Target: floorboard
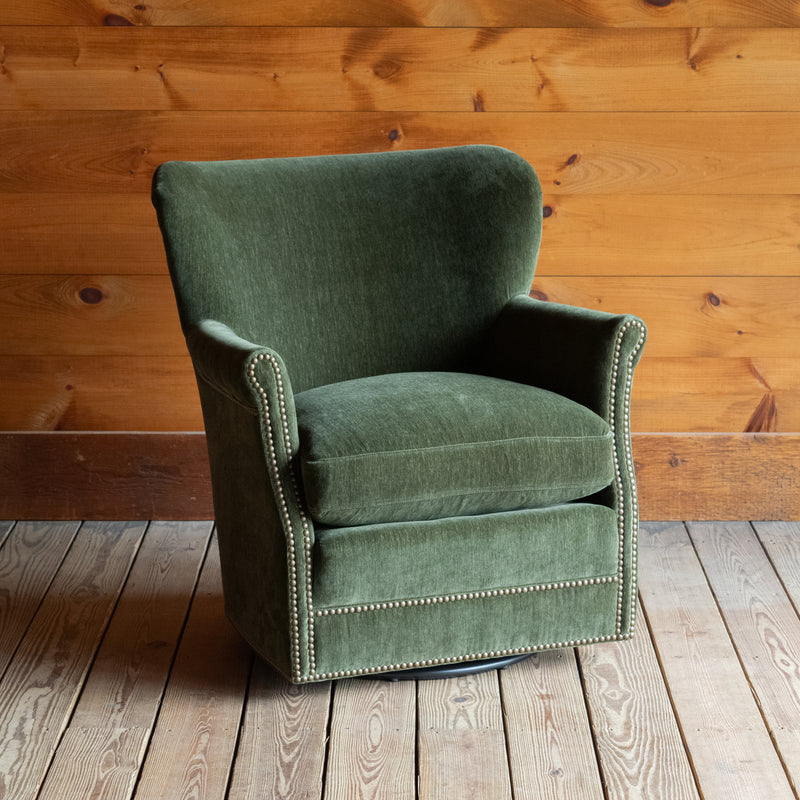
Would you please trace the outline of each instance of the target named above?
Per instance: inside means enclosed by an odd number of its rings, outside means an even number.
[[[633,641],[542,653],[502,671],[435,681],[383,682],[372,678],[293,687],[250,652],[223,616],[217,545],[211,522],[91,523],[17,522],[0,520],[0,800],[95,798],[105,800],[290,800],[462,800],[550,800],[752,800],[800,800],[800,524],[781,522],[646,523],[641,533],[639,624]]]

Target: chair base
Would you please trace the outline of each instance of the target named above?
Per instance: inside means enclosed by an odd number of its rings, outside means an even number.
[[[403,670],[375,675],[363,676],[368,678],[395,682],[409,680],[423,680],[440,679],[475,674],[496,669],[506,669],[511,665],[530,657],[532,653],[521,654],[453,664],[447,664],[408,670]]]

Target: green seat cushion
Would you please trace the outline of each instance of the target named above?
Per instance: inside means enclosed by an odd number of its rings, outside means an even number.
[[[331,384],[296,394],[295,399],[300,440],[300,465],[307,509],[315,522],[336,527],[413,520],[426,520],[548,506],[587,497],[611,483],[614,474],[613,441],[608,423],[588,409],[552,392],[504,380],[465,373],[421,372],[380,375]]]

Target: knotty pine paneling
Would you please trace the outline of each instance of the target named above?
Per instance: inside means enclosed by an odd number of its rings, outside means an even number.
[[[0,193],[99,192],[149,192],[153,171],[162,161],[270,157],[342,152],[366,152],[459,145],[478,142],[509,147],[534,164],[545,190],[554,194],[722,194],[747,195],[800,194],[799,111],[763,114],[736,112],[661,113],[505,112],[279,112],[237,111],[49,112],[21,111],[3,114],[0,130],[4,145],[0,154]]]
[[[785,53],[800,52],[800,29],[679,28],[642,30],[557,28],[534,29],[416,28],[143,28],[21,27],[2,30],[4,82],[0,95],[0,110],[133,110],[396,111],[791,111],[797,109],[797,89],[800,84],[800,60],[786,60]]]
[[[648,321],[647,357],[730,358],[800,358],[800,277],[729,277],[713,278],[588,276],[535,279],[533,293],[538,298],[616,313],[633,312]],[[10,275],[0,277],[0,355],[182,356],[185,351],[168,276],[90,276]],[[36,329],[31,331],[31,320],[36,319]]]
[[[610,275],[694,276],[701,275],[800,275],[800,195],[558,195],[547,192],[544,199],[546,219],[537,268],[537,276]],[[163,246],[148,193],[63,192],[53,193],[20,192],[0,195],[0,229],[4,232],[2,270],[14,274],[70,274],[78,272],[121,275],[132,274],[167,274]]]
[[[202,419],[193,371],[187,357],[181,356],[0,356],[0,374],[5,375],[4,402],[0,410],[0,430],[144,430],[173,431],[202,429]],[[776,433],[800,431],[800,372],[793,358],[729,358],[647,357],[639,366],[633,388],[632,425],[638,431],[669,433],[676,430],[709,433],[721,430]]]
[[[573,2],[510,0],[380,0],[368,4],[247,0],[238,3],[37,0],[0,6],[0,378],[7,399],[0,407],[0,430],[193,430],[201,426],[193,375],[182,341],[149,192],[152,172],[164,160],[268,157],[419,148],[482,142],[512,148],[537,168],[545,193],[544,239],[533,293],[556,300],[642,315],[651,335],[634,384],[633,430],[651,432],[641,456],[648,493],[676,470],[645,471],[658,459],[659,435],[759,432],[758,452],[795,453],[800,425],[800,314],[797,310],[800,268],[800,7],[786,0],[751,3],[744,0],[577,0]],[[755,446],[709,447],[682,440],[690,452],[725,459],[749,459]],[[690,505],[736,500],[711,481]],[[121,496],[132,498],[142,477],[132,466]],[[692,458],[691,481],[702,480],[702,464]]]
[[[69,0],[32,0],[25,3],[10,4],[0,9],[0,25],[177,26],[283,25],[352,26],[411,26],[428,27],[461,26],[518,27],[635,27],[666,26],[764,27],[800,25],[800,12],[795,3],[784,0],[764,0],[756,4],[748,0],[573,0],[569,3],[555,0],[459,0],[374,0],[368,3],[353,3],[348,0],[312,0],[303,4],[290,0],[240,0],[234,4],[216,0],[160,0],[156,2],[139,2],[135,0],[85,0],[79,4]]]

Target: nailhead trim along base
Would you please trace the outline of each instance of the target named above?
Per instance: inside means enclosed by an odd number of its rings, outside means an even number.
[[[617,390],[622,343],[626,332],[633,327],[639,328],[639,339],[627,360],[625,383],[623,389],[623,424],[624,464],[620,464],[616,446],[614,450],[619,544],[618,571],[615,576],[395,601],[327,609],[314,612],[312,598],[310,522],[301,505],[297,482],[291,463],[292,449],[285,404],[284,385],[278,361],[270,354],[260,353],[249,362],[248,376],[260,399],[269,459],[269,465],[277,492],[277,499],[287,541],[290,574],[292,662],[294,679],[301,683],[431,666],[538,652],[544,650],[628,639],[634,634],[636,596],[632,592],[629,611],[631,624],[629,633],[622,633],[624,594],[624,543],[625,521],[623,502],[623,468],[632,488],[631,523],[631,568],[634,586],[637,576],[638,508],[630,433],[630,396],[632,381],[632,365],[644,341],[645,327],[637,320],[630,320],[621,327],[616,340],[609,404],[609,417],[612,433],[616,436]],[[615,634],[611,635],[451,657],[333,672],[317,673],[315,664],[314,617],[387,610],[397,608],[585,586],[615,582],[619,585]],[[268,396],[255,374],[257,363],[266,361],[272,369],[277,387],[281,432],[286,452],[294,505],[300,517],[303,530],[303,554],[308,624],[309,672],[304,674],[301,663],[299,600],[298,587],[300,580],[293,525],[277,458]]]
[[[374,603],[352,606],[335,607],[323,609],[316,612],[317,617],[364,612],[406,607],[446,603],[463,600],[470,600],[527,593],[610,583],[616,583],[619,579],[617,575],[610,576],[507,588],[427,597]]]

